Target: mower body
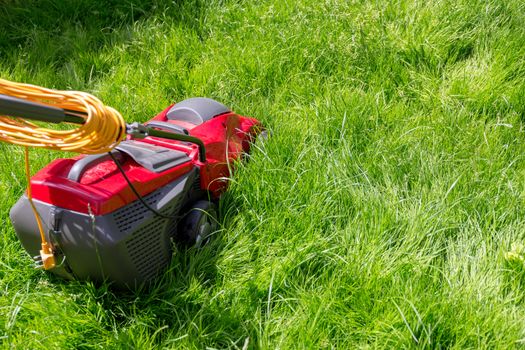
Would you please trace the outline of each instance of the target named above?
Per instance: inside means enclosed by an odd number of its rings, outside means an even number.
[[[156,214],[140,201],[108,154],[83,156],[55,160],[32,177],[30,184],[34,203],[44,226],[45,233],[57,256],[57,266],[50,271],[62,277],[111,282],[119,286],[133,287],[153,278],[166,269],[171,259],[173,243],[177,239],[179,222],[192,203],[204,199],[216,199],[226,189],[233,165],[249,148],[260,129],[260,123],[255,119],[237,115],[218,102],[203,98],[192,98],[169,107],[145,124],[160,130],[185,134],[201,139],[205,146],[205,162],[199,155],[199,146],[190,143],[151,137],[140,139],[129,138],[112,151],[135,189],[145,202],[162,216]],[[17,235],[26,251],[32,256],[38,256],[41,242],[39,232],[28,198],[24,194],[12,208],[10,216]]]

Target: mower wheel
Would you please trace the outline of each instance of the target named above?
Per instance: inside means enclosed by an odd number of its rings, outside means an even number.
[[[186,246],[193,246],[200,247],[208,243],[213,233],[217,227],[217,210],[214,203],[204,200],[199,200],[193,204],[189,211],[182,219],[179,224],[177,236],[177,241]]]
[[[256,137],[255,143],[261,145],[265,143],[268,139],[269,138],[269,134],[268,130],[264,129],[266,130],[262,130]]]
[[[271,135],[268,135],[268,130],[265,129],[259,133],[255,139],[255,142],[265,143],[263,142],[269,139],[267,138]]]

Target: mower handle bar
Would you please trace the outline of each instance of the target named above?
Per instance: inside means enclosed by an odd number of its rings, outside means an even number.
[[[83,112],[65,110],[60,108],[26,100],[2,94],[0,94],[0,115],[3,115],[38,121],[53,123],[57,123],[66,122],[78,124],[84,124],[85,119],[78,114],[83,114]]]
[[[206,151],[205,146],[202,140],[196,137],[195,137],[181,133],[177,133],[160,130],[154,128],[147,125],[142,124],[136,122],[127,125],[127,134],[128,134],[136,138],[144,138],[149,136],[192,143],[197,145],[199,148],[199,160],[204,163],[206,160]]]

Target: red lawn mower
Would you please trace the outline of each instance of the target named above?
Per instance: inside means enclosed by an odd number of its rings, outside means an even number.
[[[73,158],[55,160],[31,178],[30,185],[34,205],[41,219],[46,237],[52,247],[57,263],[50,271],[62,277],[110,282],[120,286],[134,287],[155,277],[165,270],[171,259],[173,242],[188,245],[203,245],[217,228],[217,214],[216,201],[225,190],[235,162],[250,150],[251,144],[262,131],[261,123],[255,119],[238,115],[222,104],[209,98],[191,98],[168,107],[145,124],[127,124],[127,138],[109,153],[77,156]],[[40,256],[40,233],[26,193],[11,209],[10,216],[17,235],[26,251],[32,256]],[[38,114],[41,121],[56,122],[48,107],[0,95],[0,114],[27,117],[27,108],[33,108],[33,116]],[[76,116],[66,113],[66,120],[73,121]]]

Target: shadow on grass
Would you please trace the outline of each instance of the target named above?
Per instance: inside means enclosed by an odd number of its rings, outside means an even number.
[[[90,82],[99,75],[106,73],[118,62],[112,55],[118,57],[119,47],[125,50],[125,44],[133,40],[134,30],[139,22],[153,20],[159,23],[169,22],[192,28],[198,33],[202,34],[201,21],[206,11],[206,2],[200,0],[182,1],[111,0],[103,2],[89,0],[69,1],[52,0],[8,1],[0,1],[0,61],[11,71],[29,72],[33,75],[52,72],[57,75],[56,84],[78,88]]]

